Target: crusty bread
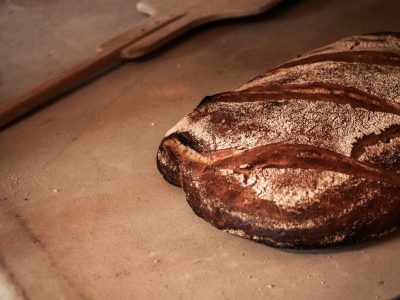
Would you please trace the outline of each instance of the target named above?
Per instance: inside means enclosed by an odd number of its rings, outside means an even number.
[[[400,33],[387,32],[350,37],[301,56],[250,81],[237,90],[206,97],[197,108],[171,129],[161,143],[157,157],[158,168],[166,180],[183,188],[189,203],[196,214],[217,227],[233,234],[274,246],[292,248],[318,248],[351,243],[388,233],[400,226]]]

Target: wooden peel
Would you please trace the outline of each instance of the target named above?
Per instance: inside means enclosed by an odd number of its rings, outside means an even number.
[[[151,16],[140,24],[108,41],[99,47],[96,52],[76,65],[53,78],[42,83],[14,99],[3,101],[0,105],[0,129],[6,125],[37,107],[78,87],[92,78],[127,59],[137,58],[152,51],[192,28],[202,24],[216,20],[254,15],[264,12],[282,0],[193,0],[189,1],[171,0],[144,0],[137,3],[137,9]]]

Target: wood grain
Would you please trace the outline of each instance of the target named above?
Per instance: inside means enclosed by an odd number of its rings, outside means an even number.
[[[150,15],[149,19],[119,35],[100,46],[94,54],[55,77],[46,81],[17,97],[3,102],[0,106],[0,129],[12,121],[55,98],[75,89],[102,73],[119,64],[125,59],[137,58],[151,52],[185,32],[204,23],[222,19],[254,15],[265,11],[282,0],[262,0],[240,1],[225,0],[221,1],[208,1],[206,6],[203,1],[182,2],[178,0],[161,1],[157,0],[138,2],[138,9]]]

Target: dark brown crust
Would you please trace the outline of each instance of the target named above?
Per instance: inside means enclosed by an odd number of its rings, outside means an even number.
[[[387,52],[371,51],[342,51],[344,52],[327,53],[317,54],[303,58],[297,59],[281,65],[271,70],[272,71],[279,69],[292,67],[295,66],[320,62],[328,61],[347,62],[351,63],[355,62],[360,63],[373,64],[393,66],[397,67],[400,66],[400,55],[396,53]]]
[[[181,186],[180,177],[180,163],[173,152],[167,147],[163,145],[160,145],[157,156],[157,167],[159,171],[163,176],[165,180],[174,185],[179,187]],[[161,163],[162,159],[168,162],[166,165]]]
[[[370,35],[377,36],[389,36],[397,38],[400,38],[400,32],[387,31],[384,31],[380,32],[363,34],[360,36],[372,36]]]
[[[223,176],[218,175],[215,169],[191,163],[185,163],[183,175],[183,185],[188,202],[196,214],[219,229],[228,229],[241,230],[246,233],[246,237],[276,247],[300,249],[323,248],[355,243],[393,230],[399,226],[400,210],[398,203],[400,199],[398,186],[384,184],[372,181],[362,181],[358,184],[350,184],[324,194],[320,201],[325,205],[316,204],[306,207],[290,210],[284,210],[270,201],[261,200],[254,197],[249,190],[226,180]],[[371,198],[364,206],[360,206],[348,213],[338,217],[343,210],[350,207],[353,201],[346,201],[343,195],[351,195],[355,198],[363,198],[366,189],[379,189],[379,193]],[[284,224],[288,222],[295,222],[304,223],[310,220],[317,220],[323,218],[323,224],[312,228],[282,229],[270,228],[269,224],[273,222]],[[200,195],[200,190],[190,184],[195,180],[202,183],[201,188],[205,189]],[[205,197],[214,200],[209,208],[204,201]],[[234,214],[239,211],[247,217],[240,218]],[[387,199],[383,203],[381,195],[387,195]],[[333,216],[328,220],[327,215]]]
[[[352,152],[351,155],[352,158],[356,159],[360,158],[363,153],[364,153],[366,148],[369,146],[375,145],[379,143],[387,143],[392,139],[400,137],[400,125],[393,125],[388,128],[379,134],[375,134],[375,133],[365,136],[357,141],[353,146]]]
[[[396,53],[387,52],[369,51],[345,51],[341,52],[316,54],[302,58],[296,59],[280,65],[267,72],[272,73],[279,70],[293,67],[297,66],[329,61],[336,62],[359,63],[382,65],[395,66],[400,66],[400,55]],[[250,82],[257,80],[265,76],[265,74],[254,77]]]
[[[293,145],[287,144],[270,144],[250,149],[245,151],[239,155],[227,157],[212,164],[213,167],[221,168],[236,169],[237,172],[246,172],[238,170],[240,165],[248,164],[253,167],[264,168],[293,168],[310,169],[327,170],[339,172],[357,177],[383,182],[400,185],[400,174],[394,173],[370,164],[358,161],[340,154],[324,149],[313,146],[297,144]]]
[[[217,94],[212,97],[207,97],[202,101],[198,107],[211,103],[226,102],[245,102],[291,100],[293,99],[308,101],[323,101],[342,104],[349,104],[353,107],[358,107],[373,111],[386,112],[392,113],[400,115],[400,104],[362,91],[352,87],[347,87],[342,85],[321,83],[296,84],[278,84],[266,86],[258,86],[246,89],[239,92],[236,91]]]
[[[180,167],[181,159],[178,152],[174,150],[167,146],[167,141],[171,140],[175,140],[181,144],[190,148],[198,152],[202,152],[202,148],[199,146],[198,142],[191,137],[189,133],[174,133],[163,139],[157,154],[157,167],[160,172],[163,176],[165,180],[172,184],[176,186],[181,186],[180,171]],[[163,160],[169,162],[166,164],[161,163]]]
[[[196,214],[216,227],[258,242],[277,247],[301,249],[323,248],[350,244],[386,234],[400,227],[400,143],[387,147],[376,156],[363,156],[369,147],[387,143],[400,136],[400,124],[394,124],[381,132],[365,135],[354,143],[350,157],[325,149],[310,145],[280,143],[264,145],[245,150],[230,149],[217,151],[212,151],[208,145],[192,136],[187,132],[176,132],[164,138],[160,146],[157,159],[158,168],[166,180],[183,188],[188,202]],[[293,99],[307,101],[322,101],[362,108],[371,111],[400,115],[400,103],[347,86],[317,82],[298,84],[276,83],[265,86],[258,86],[234,92],[227,92],[207,97],[197,107],[203,115],[207,113],[207,105],[228,102],[252,102],[259,101],[279,104]],[[260,170],[265,168],[313,170],[317,172],[329,171],[347,174],[348,178],[342,184],[330,186],[319,195],[316,201],[305,202],[294,206],[282,206],[273,201],[259,198],[251,186],[245,185],[233,177],[226,176],[221,170],[230,170],[246,179],[253,170]],[[327,61],[355,62],[400,67],[400,55],[388,52],[368,51],[348,51],[322,54],[317,51],[309,56],[291,61],[276,68],[272,71],[298,65]],[[375,36],[391,36],[399,38],[400,33],[382,33]],[[218,115],[213,117],[212,122],[218,122]]]

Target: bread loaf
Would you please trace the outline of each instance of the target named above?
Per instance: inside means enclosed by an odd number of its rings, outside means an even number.
[[[400,226],[400,33],[387,32],[350,37],[308,53],[273,69],[247,83],[237,90],[207,97],[189,114],[170,130],[162,141],[157,156],[157,166],[167,181],[183,188],[188,202],[196,214],[218,228],[233,234],[277,247],[310,249],[347,244],[387,234]]]

